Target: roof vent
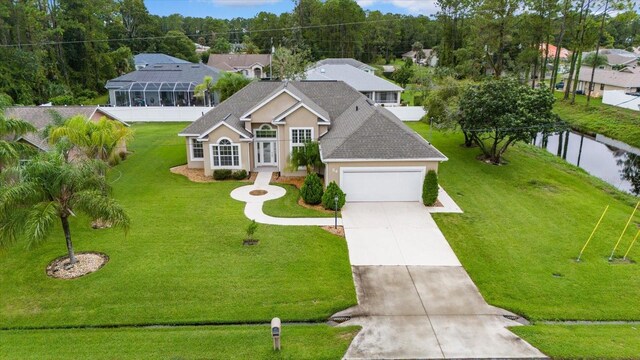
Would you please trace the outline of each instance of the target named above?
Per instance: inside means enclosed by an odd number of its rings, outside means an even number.
[[[355,111],[358,111],[359,107],[357,105],[355,108]]]
[[[320,71],[323,75],[325,73],[325,69],[323,68],[321,68]]]

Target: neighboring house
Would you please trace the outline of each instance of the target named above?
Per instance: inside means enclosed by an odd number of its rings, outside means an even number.
[[[5,109],[4,113],[6,118],[11,118],[20,119],[30,123],[38,130],[38,133],[32,133],[26,134],[18,140],[29,144],[42,151],[47,151],[51,148],[47,140],[41,137],[41,133],[47,126],[53,122],[53,112],[57,113],[64,118],[69,118],[78,115],[80,115],[92,121],[96,122],[105,117],[110,120],[120,122],[129,127],[129,125],[108,115],[97,106],[13,106]],[[127,152],[126,144],[122,144],[117,152]]]
[[[601,68],[607,69],[611,69],[615,67],[621,68],[622,67],[628,66],[632,67],[638,65],[639,60],[639,56],[635,53],[620,49],[600,49],[599,55],[606,57],[608,64]],[[583,53],[583,59],[590,55],[595,53],[595,51]]]
[[[592,96],[598,97],[602,96],[604,90],[622,90],[626,92],[633,93],[640,92],[640,68],[628,68],[620,70],[597,69],[596,67],[592,87]],[[591,79],[592,67],[581,67],[578,81],[577,90],[588,94],[589,83]]]
[[[198,54],[204,53],[209,51],[210,49],[210,47],[208,46],[202,45],[198,43],[194,43],[195,47],[195,52]]]
[[[194,93],[195,87],[202,82],[205,76],[211,76],[215,83],[221,75],[219,71],[204,64],[184,63],[173,63],[169,64],[154,64],[108,81],[105,87],[109,90],[110,106],[201,106],[208,105],[209,101],[205,104],[202,99],[197,99]],[[216,104],[216,97],[210,93],[211,104]]]
[[[208,65],[221,71],[234,72],[240,73],[246,77],[251,79],[255,78],[259,79],[268,78],[269,74],[264,69],[271,65],[271,54],[210,54],[208,62]]]
[[[328,58],[319,61],[315,63],[314,67],[317,67],[325,65],[349,65],[354,67],[367,73],[375,74],[376,68],[352,58]]]
[[[547,51],[549,52],[546,55],[547,59],[548,62],[552,62],[556,55],[557,51],[558,48],[551,44],[544,43],[540,44],[540,50],[544,56]],[[568,61],[571,54],[571,52],[565,48],[561,48],[560,50],[560,54],[559,59],[562,61]],[[547,48],[548,45],[548,49]]]
[[[161,53],[142,53],[134,56],[135,69],[139,70],[146,67],[150,65],[161,64],[188,64],[191,62]]]
[[[400,94],[404,89],[397,85],[373,74],[362,71],[350,65],[333,65],[329,64],[316,67],[307,70],[306,75],[307,80],[325,81],[329,80],[342,81],[365,95],[374,102],[386,106],[400,106]]]
[[[436,67],[438,62],[438,57],[433,49],[423,49],[422,51],[424,54],[424,58],[418,60],[417,52],[412,50],[405,53],[402,56],[403,59],[411,59],[414,63],[418,63],[418,64],[432,67]]]
[[[209,177],[218,169],[255,171],[275,169],[285,176],[304,176],[304,170],[290,170],[288,163],[291,153],[304,146],[306,141],[319,141],[325,185],[334,180],[346,192],[348,201],[420,201],[423,180],[427,170],[437,170],[440,162],[448,160],[445,156],[386,109],[375,105],[367,98],[344,82],[332,81],[300,81],[296,82],[253,82],[187,127],[180,134],[186,141],[188,167],[200,169]]]

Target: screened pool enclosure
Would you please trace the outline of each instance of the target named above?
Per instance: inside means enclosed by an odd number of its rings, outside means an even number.
[[[116,106],[207,106],[213,102],[213,94],[208,94],[204,97],[195,97],[195,88],[198,84],[194,82],[150,82],[146,83],[138,82],[133,82],[115,90],[115,94]]]

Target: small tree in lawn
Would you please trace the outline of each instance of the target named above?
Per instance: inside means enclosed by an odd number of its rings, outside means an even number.
[[[322,161],[320,155],[319,143],[316,141],[309,141],[304,143],[304,147],[298,147],[294,148],[290,155],[289,162],[289,170],[294,171],[303,166],[306,168],[307,175],[317,171],[322,165]]]
[[[322,202],[323,188],[322,181],[316,173],[309,173],[306,177],[302,186],[300,190],[300,194],[302,198],[306,204],[316,205]]]
[[[322,204],[325,209],[335,210],[340,210],[344,206],[346,199],[346,195],[333,180],[327,187],[325,192],[322,197]],[[337,195],[338,199],[337,204],[337,209],[336,208],[336,204],[335,199]]]
[[[258,223],[254,220],[252,220],[247,227],[246,230],[247,239],[249,240],[253,240],[253,237],[258,228]]]
[[[61,153],[50,152],[39,156],[23,166],[11,169],[9,176],[5,177],[0,188],[0,245],[5,245],[24,238],[30,247],[47,239],[57,219],[61,222],[66,242],[69,260],[72,266],[77,262],[72,245],[69,217],[75,216],[77,212],[82,212],[94,218],[101,218],[110,222],[113,226],[120,227],[127,231],[130,223],[129,217],[121,206],[107,195],[108,185],[98,169],[105,166],[103,162],[92,159],[80,162],[67,162]]]
[[[429,170],[426,175],[423,184],[423,189],[422,196],[423,202],[425,206],[432,206],[437,202],[439,188],[438,187],[438,180],[437,173],[433,170]]]
[[[538,132],[554,132],[564,128],[557,115],[552,112],[552,107],[555,99],[552,93],[542,88],[535,89],[522,85],[513,79],[497,79],[484,82],[476,86],[469,86],[463,93],[459,101],[461,128],[482,151],[484,159],[494,164],[501,164],[502,156],[510,145],[518,141],[530,142]]]

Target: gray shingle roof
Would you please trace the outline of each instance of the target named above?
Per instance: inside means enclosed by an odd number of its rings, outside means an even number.
[[[371,66],[352,58],[329,58],[318,61],[314,67],[325,65],[349,65],[362,70],[375,70],[375,68]]]
[[[187,64],[191,62],[185,60],[174,57],[166,54],[158,53],[141,53],[134,56],[134,62],[136,66],[141,65],[147,66],[157,64],[172,64],[170,63],[179,64]]]
[[[17,106],[7,108],[4,113],[7,118],[11,118],[20,119],[30,123],[40,132],[42,130],[53,121],[53,117],[52,113],[55,112],[65,118],[81,115],[88,118],[92,116],[98,107],[96,106]],[[49,149],[49,143],[38,134],[29,133],[31,134],[26,134],[21,138],[45,151]]]
[[[155,64],[132,72],[108,81],[105,87],[108,89],[117,89],[123,86],[133,83],[162,83],[160,82],[174,83],[178,82],[189,83],[193,82],[197,84],[202,83],[204,76],[211,76],[216,83],[220,75],[219,71],[204,64],[196,64],[188,63],[186,64]]]
[[[403,91],[403,88],[392,83],[373,74],[359,70],[349,65],[323,65],[306,71],[306,80],[330,80],[343,81],[355,89],[359,91]]]
[[[366,97],[343,82],[331,81],[298,81],[289,83],[273,82],[253,82],[187,127],[180,134],[184,136],[199,136],[220,122],[224,121],[246,135],[253,136],[244,129],[244,124],[237,119],[245,113],[285,87],[293,93],[305,95],[304,101],[311,101],[326,112],[331,120],[330,130],[320,140],[323,158],[327,160],[336,159],[379,159],[383,160],[406,159],[431,159],[446,160],[446,157],[403,123],[394,115],[384,108],[375,106]]]
[[[208,65],[217,69],[225,71],[236,71],[240,69],[248,68],[254,64],[258,63],[263,66],[266,66],[270,64],[270,54],[210,54],[208,61]]]
[[[604,84],[624,88],[635,88],[640,87],[640,69],[634,68],[628,68],[620,71],[595,68],[594,77],[594,84]],[[592,67],[581,67],[579,74],[579,81],[590,82],[591,80]]]

